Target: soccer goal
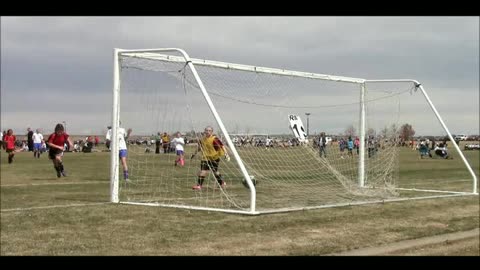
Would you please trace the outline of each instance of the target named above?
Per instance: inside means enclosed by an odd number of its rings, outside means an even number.
[[[414,80],[372,80],[245,65],[191,58],[182,49],[167,49],[114,50],[114,83],[113,92],[111,174],[111,201],[117,203],[159,206],[248,214],[260,214],[381,202],[478,194],[477,178],[421,84]],[[453,142],[449,144],[450,153],[455,150],[465,165],[465,174],[460,177],[432,174],[428,172],[413,174],[401,173],[404,160],[411,163],[418,162],[417,154],[406,145],[401,133],[403,123],[412,124],[420,133],[427,125],[430,132],[447,136]],[[228,160],[221,158],[217,168],[226,184],[221,186],[212,172],[215,168],[208,164],[206,176],[201,189],[194,189],[204,156],[201,152],[194,156],[206,127],[210,127],[227,148]],[[155,145],[128,142],[128,167],[130,184],[123,180],[118,154],[117,131],[121,122],[124,129],[132,128],[132,136],[149,137],[166,133],[169,137],[161,142],[159,154],[154,149]],[[171,142],[179,131],[185,140],[183,164],[178,163],[175,147]],[[432,130],[432,122],[439,123]]]

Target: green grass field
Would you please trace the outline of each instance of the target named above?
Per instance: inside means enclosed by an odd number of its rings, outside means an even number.
[[[109,203],[109,153],[65,153],[64,163],[69,175],[65,178],[57,179],[52,165],[45,154],[39,159],[34,159],[32,153],[18,153],[13,164],[7,164],[6,155],[1,152],[1,255],[325,255],[363,247],[371,247],[399,241],[452,232],[468,230],[479,227],[479,196],[469,196],[331,208],[256,216],[249,216],[168,208],[113,204]],[[454,160],[428,159],[419,159],[417,152],[404,148],[400,154],[400,180],[406,182],[414,180],[434,183],[440,179],[456,184],[472,185],[469,174],[459,157],[452,151]],[[478,177],[480,157],[480,151],[465,151],[464,153]],[[478,246],[464,255],[479,255]],[[194,179],[186,185],[186,190],[194,183]]]

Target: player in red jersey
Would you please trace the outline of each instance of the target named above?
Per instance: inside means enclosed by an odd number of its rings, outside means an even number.
[[[49,136],[47,143],[49,146],[49,159],[51,159],[54,165],[54,167],[57,173],[57,177],[66,176],[66,172],[65,172],[62,159],[65,143],[69,144],[70,149],[73,149],[73,144],[69,136],[65,131],[63,125],[59,123],[55,127],[55,132]]]

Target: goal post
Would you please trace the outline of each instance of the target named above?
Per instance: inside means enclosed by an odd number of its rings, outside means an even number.
[[[111,167],[111,202],[141,205],[151,205],[232,213],[253,214],[271,213],[388,201],[401,201],[411,199],[478,194],[476,176],[457,145],[453,144],[473,178],[473,191],[466,189],[464,180],[458,182],[447,179],[440,181],[402,179],[399,174],[399,156],[406,154],[399,141],[399,127],[404,121],[401,111],[406,93],[420,89],[448,136],[454,140],[421,85],[413,80],[374,80],[253,66],[192,58],[183,50],[174,48],[129,50],[114,49]],[[207,126],[212,127],[214,136],[221,139],[231,160],[208,161],[202,152],[189,159],[205,138],[202,133]],[[130,182],[125,182],[120,174],[122,168],[118,155],[118,128],[133,128],[132,136],[128,140],[128,167]],[[301,143],[288,125],[288,115],[311,115],[309,139]],[[268,134],[269,147],[259,144],[242,145],[232,141],[232,134]],[[188,143],[183,146],[184,161],[172,142],[178,132]],[[159,133],[167,135],[156,147],[144,143],[138,138],[153,137]],[[334,140],[322,149],[320,133],[326,134]],[[191,187],[200,182],[203,187],[196,189]],[[226,186],[220,184],[224,179]]]
[[[118,195],[119,184],[118,157],[116,154],[118,151],[117,140],[117,131],[119,123],[120,101],[119,102],[120,82],[119,75],[121,71],[121,68],[119,64],[119,56],[122,54],[128,54],[143,53],[145,54],[163,52],[178,52],[182,55],[180,59],[172,57],[167,56],[167,61],[175,61],[184,62],[191,70],[203,94],[203,95],[223,134],[247,182],[250,190],[250,213],[255,213],[255,207],[256,197],[255,186],[246,170],[244,165],[235,148],[226,129],[207,92],[188,54],[183,49],[169,48],[163,49],[131,50],[114,49],[114,82],[113,109],[112,132],[114,135],[112,136],[113,144],[111,158],[111,187],[111,202],[119,202]],[[216,210],[214,209],[204,208],[207,210]]]
[[[119,175],[118,168],[119,168],[118,141],[119,113],[119,109],[120,85],[120,68],[119,57],[120,49],[114,49],[113,60],[113,90],[112,121],[111,125],[112,129],[111,139],[112,141],[110,149],[111,149],[110,157],[111,161],[110,166],[110,192],[111,202],[115,203],[119,203],[119,183],[118,179]]]

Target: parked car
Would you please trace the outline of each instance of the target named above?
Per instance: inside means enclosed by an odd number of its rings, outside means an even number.
[[[467,135],[457,135],[453,138],[457,141],[457,140],[460,141],[465,141],[469,138],[468,137]]]
[[[480,150],[480,144],[467,144],[464,146],[464,150]]]

